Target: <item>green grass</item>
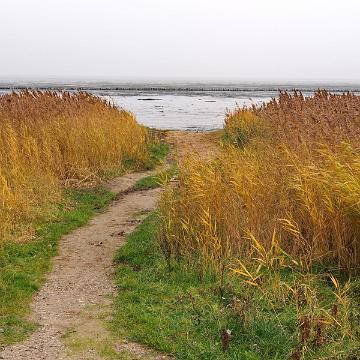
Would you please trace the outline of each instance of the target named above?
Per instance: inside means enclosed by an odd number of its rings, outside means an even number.
[[[170,150],[169,146],[161,137],[161,132],[152,129],[151,132],[153,133],[156,140],[150,141],[148,145],[148,149],[149,157],[145,160],[141,162],[135,160],[131,158],[125,159],[123,162],[123,168],[111,171],[103,176],[107,179],[113,177],[122,175],[126,171],[137,169],[138,170],[150,170],[154,169],[157,165],[161,164],[168,154]]]
[[[153,162],[153,163],[157,164],[163,160],[168,154],[170,150],[170,149],[169,145],[165,142],[163,141],[161,141],[152,145],[151,144],[150,151],[151,158]]]
[[[162,186],[169,182],[171,178],[175,175],[177,170],[175,166],[173,166],[165,170],[161,171],[157,174],[144,177],[137,181],[133,187],[134,190],[145,190],[157,188]]]
[[[156,188],[161,186],[161,184],[160,179],[158,175],[151,175],[140,179],[140,180],[137,181],[133,187],[134,190],[144,190]]]
[[[10,344],[23,339],[36,328],[36,324],[29,322],[26,318],[30,310],[30,303],[34,292],[38,290],[44,279],[44,274],[50,270],[50,260],[57,252],[58,241],[65,234],[86,223],[95,213],[104,209],[115,195],[103,188],[83,190],[73,190],[65,192],[65,200],[63,204],[59,204],[57,213],[53,221],[38,225],[36,233],[36,238],[23,243],[3,243],[0,248],[0,345]]]
[[[169,145],[163,140],[159,139],[157,141],[150,143],[148,150],[150,155],[150,157],[145,163],[141,164],[143,168],[149,170],[154,169],[157,165],[161,164],[168,154],[170,150],[170,149]],[[130,160],[127,164],[127,168],[132,168],[133,166],[132,162]]]
[[[116,334],[147,345],[157,350],[174,355],[176,359],[289,359],[299,346],[299,320],[297,316],[296,303],[292,298],[279,300],[280,296],[274,283],[278,280],[278,272],[268,274],[267,283],[261,290],[253,286],[247,286],[236,278],[229,278],[224,292],[220,295],[219,284],[210,273],[201,281],[195,272],[184,265],[176,266],[170,271],[159,249],[157,238],[159,229],[157,215],[151,214],[128,239],[127,244],[120,249],[116,258],[118,266],[116,279],[119,290],[114,306],[114,316],[111,325]],[[353,330],[354,337],[342,336],[344,329],[328,325],[329,330],[324,330],[325,344],[316,347],[310,339],[306,345],[306,355],[303,359],[358,359],[360,346],[358,330]],[[317,292],[319,316],[335,302],[332,285],[321,280],[315,276],[313,285]],[[282,275],[282,280],[291,284],[304,281],[301,274],[287,270]],[[220,334],[225,328],[233,331],[228,351],[223,352]],[[310,305],[304,305],[302,311],[306,314],[310,309]],[[354,309],[354,316],[359,316],[359,312]],[[316,333],[310,333],[313,338]],[[261,291],[268,291],[267,295]]]

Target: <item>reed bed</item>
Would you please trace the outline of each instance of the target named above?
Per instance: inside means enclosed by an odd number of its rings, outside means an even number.
[[[333,95],[319,90],[313,97],[306,98],[300,93],[281,93],[278,99],[260,107],[238,108],[228,113],[225,119],[223,146],[217,157],[209,161],[197,155],[191,155],[180,163],[177,185],[167,188],[163,195],[160,207],[161,224],[160,244],[170,270],[197,274],[201,285],[211,278],[213,288],[220,297],[219,302],[222,316],[228,314],[227,324],[220,330],[224,358],[246,349],[256,358],[293,359],[356,359],[360,351],[360,326],[359,279],[350,277],[359,273],[360,253],[360,97],[351,94]],[[217,304],[208,308],[212,317],[216,317]],[[211,291],[200,296],[211,296]]]
[[[29,224],[49,213],[54,205],[62,196],[62,189],[66,187],[81,187],[94,184],[111,175],[122,171],[126,168],[136,168],[144,166],[149,160],[149,135],[146,129],[138,124],[132,114],[124,110],[118,109],[109,103],[85,92],[74,93],[60,92],[20,91],[22,92],[0,96],[0,239],[27,229],[31,232]]]
[[[337,269],[355,272],[360,262],[360,97],[351,94],[334,95],[319,90],[313,97],[305,97],[299,92],[291,94],[282,91],[278,99],[259,107],[236,109],[226,115],[224,131],[227,140],[218,158],[208,162],[196,156],[190,156],[182,165],[179,171],[178,188],[167,190],[163,197],[161,212],[163,219],[161,245],[168,259],[183,259],[202,270],[211,268],[221,273],[239,259],[251,259],[258,254],[259,248],[264,255],[279,250],[304,268],[309,269],[316,264],[322,264]]]

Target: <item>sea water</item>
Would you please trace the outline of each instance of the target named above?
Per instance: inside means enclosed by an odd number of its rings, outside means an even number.
[[[85,90],[110,101],[117,106],[133,112],[139,122],[147,126],[160,129],[209,130],[222,128],[224,122],[225,114],[238,106],[245,106],[260,105],[278,96],[280,90],[286,90],[291,91],[295,89],[301,90],[305,96],[310,96],[318,89],[327,89],[334,93],[341,93],[349,90],[360,96],[360,85],[348,84],[289,84],[273,83],[275,84],[225,82],[221,83],[211,82],[137,82],[115,83],[93,82],[59,83],[49,82],[33,83],[0,83],[0,93],[5,93],[10,91],[28,87],[31,88],[74,91]]]

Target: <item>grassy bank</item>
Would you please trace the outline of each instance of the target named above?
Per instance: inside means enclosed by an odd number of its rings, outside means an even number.
[[[174,355],[176,359],[300,359],[304,358],[327,359],[357,359],[360,349],[360,342],[352,326],[356,323],[359,312],[356,305],[360,289],[360,282],[352,283],[351,290],[346,283],[341,285],[332,281],[330,275],[303,272],[292,269],[268,269],[261,286],[255,286],[249,282],[240,281],[237,276],[228,279],[224,287],[214,273],[206,272],[200,280],[197,271],[187,265],[185,261],[169,268],[159,248],[159,220],[154,213],[132,234],[128,237],[128,243],[120,249],[116,259],[118,266],[116,277],[119,293],[115,303],[114,316],[112,327],[117,334],[145,344],[158,350]]]
[[[84,224],[96,213],[104,209],[115,196],[110,192],[100,188],[94,189],[72,190],[65,191],[64,200],[57,207],[49,221],[34,225],[35,231],[32,238],[22,242],[1,242],[0,251],[0,346],[24,339],[31,331],[35,329],[37,325],[25,320],[30,311],[30,302],[35,291],[38,290],[44,279],[44,274],[50,270],[50,260],[57,252],[58,241],[64,235]]]

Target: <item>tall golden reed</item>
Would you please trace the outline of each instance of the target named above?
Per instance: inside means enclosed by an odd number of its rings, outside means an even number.
[[[84,92],[71,94],[66,92],[53,92],[24,91],[0,96],[0,238],[11,233],[18,227],[28,223],[47,212],[49,206],[60,199],[62,186],[81,186],[98,181],[112,173],[123,170],[126,166],[139,167],[148,161],[148,137],[147,130],[138,124],[131,113],[118,109],[101,99]]]
[[[225,135],[232,145],[226,145],[215,160],[206,162],[195,156],[189,157],[180,168],[178,188],[168,189],[163,198],[161,208],[163,220],[161,241],[163,249],[168,258],[184,258],[202,268],[210,266],[220,271],[237,259],[251,259],[262,248],[269,252],[275,243],[290,256],[309,268],[314,263],[325,263],[343,269],[354,270],[360,263],[360,97],[351,94],[333,95],[320,90],[312,97],[306,98],[300,93],[281,93],[279,98],[259,108],[237,109],[225,117]]]

